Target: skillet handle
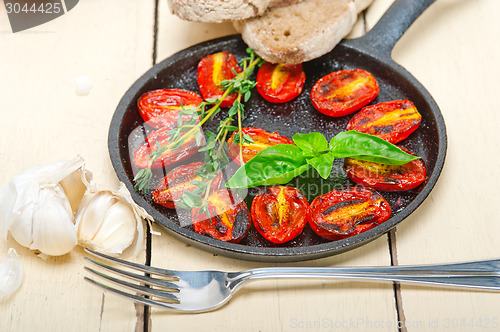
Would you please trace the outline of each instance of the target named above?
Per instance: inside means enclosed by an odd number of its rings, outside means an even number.
[[[395,44],[411,25],[435,0],[395,0],[395,1],[373,28],[360,38],[350,40],[346,41],[359,49],[363,49],[372,53],[374,52],[391,59],[391,53]]]

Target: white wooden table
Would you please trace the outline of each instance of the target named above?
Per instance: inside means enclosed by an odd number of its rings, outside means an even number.
[[[500,181],[500,117],[498,109],[500,66],[500,0],[437,0],[411,27],[394,48],[393,58],[411,72],[429,91],[438,103],[446,121],[449,143],[446,163],[440,179],[428,199],[391,234],[392,255],[389,246],[389,236],[384,236],[362,247],[337,256],[292,264],[267,264],[230,259],[200,250],[173,238],[155,225],[161,236],[152,236],[151,265],[180,269],[211,269],[234,270],[273,265],[328,266],[375,265],[440,263],[500,257],[498,204]],[[114,187],[118,184],[107,150],[108,127],[118,101],[133,82],[155,63],[184,48],[209,39],[235,33],[230,24],[204,24],[181,21],[170,13],[165,0],[84,0],[62,17],[24,32],[12,34],[2,3],[0,7],[0,187],[23,169],[47,162],[82,155],[98,184]],[[344,281],[299,281],[285,280],[254,283],[243,289],[225,307],[213,312],[194,315],[181,315],[135,305],[84,282],[84,253],[79,247],[68,255],[43,260],[10,238],[0,241],[0,260],[10,247],[19,253],[24,269],[24,281],[17,292],[0,300],[0,331],[196,331],[202,329],[210,331],[299,331],[303,330],[388,331],[500,331],[500,293],[383,283]],[[376,0],[356,25],[352,36],[358,36],[375,23],[393,0]],[[94,84],[88,96],[75,94],[74,77],[87,75]],[[147,255],[145,251],[134,260],[142,263]]]

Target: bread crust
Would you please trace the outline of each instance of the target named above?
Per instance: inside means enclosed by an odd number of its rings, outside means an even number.
[[[228,21],[241,20],[263,14],[271,1],[277,1],[275,0],[167,0],[172,13],[185,20],[192,21],[212,23],[218,23]]]
[[[357,18],[358,13],[370,4],[372,0],[304,0],[304,1],[285,7],[268,8],[264,15],[233,23],[236,30],[241,33],[243,40],[258,54],[267,61],[274,63],[296,64],[314,59],[331,51],[351,30]]]

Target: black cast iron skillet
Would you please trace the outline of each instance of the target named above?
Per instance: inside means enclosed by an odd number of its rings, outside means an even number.
[[[377,227],[355,236],[338,241],[327,241],[319,237],[307,226],[299,237],[285,244],[277,245],[266,241],[252,228],[248,236],[239,244],[228,243],[195,233],[190,225],[179,224],[190,219],[188,215],[164,208],[152,202],[148,193],[144,194],[134,190],[133,178],[138,170],[131,162],[133,152],[151,129],[144,125],[139,115],[136,104],[139,97],[147,91],[162,88],[181,88],[197,92],[196,71],[198,62],[203,56],[224,50],[230,51],[238,58],[246,57],[246,46],[239,36],[231,36],[202,43],[177,53],[153,67],[134,83],[121,100],[116,110],[110,126],[109,137],[109,149],[112,162],[119,178],[131,192],[133,199],[150,213],[157,223],[162,224],[169,233],[192,245],[214,253],[241,259],[277,262],[307,260],[341,253],[360,246],[387,232],[413,212],[429,194],[436,182],[444,164],[447,144],[445,124],[437,104],[423,86],[409,73],[391,59],[391,52],[394,45],[412,23],[435,0],[397,0],[372,30],[361,38],[343,41],[332,51],[322,57],[303,64],[307,79],[303,92],[297,99],[285,104],[272,104],[265,101],[255,92],[246,106],[247,117],[243,126],[254,126],[289,137],[298,132],[320,131],[329,139],[344,129],[351,116],[332,118],[322,115],[313,108],[310,99],[310,89],[317,80],[328,73],[343,69],[362,68],[372,73],[380,84],[380,93],[372,103],[398,99],[412,100],[423,117],[420,127],[399,145],[407,148],[423,158],[427,167],[428,180],[415,190],[399,193],[382,193],[394,210],[390,219]],[[310,201],[317,195],[335,188],[353,186],[342,170],[342,160],[337,160],[331,178],[322,182],[313,172],[297,179],[292,183],[304,192]],[[153,185],[170,170],[166,169],[155,173],[153,180]],[[216,118],[206,129],[214,130],[218,123]],[[249,204],[255,191],[250,190],[246,200]]]

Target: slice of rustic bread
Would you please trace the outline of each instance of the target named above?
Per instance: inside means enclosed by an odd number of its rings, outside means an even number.
[[[241,21],[234,22],[234,26],[242,35],[243,40],[258,54],[267,61],[274,63],[280,63],[295,64],[314,59],[323,55],[333,49],[338,42],[350,32],[359,12],[363,10],[370,4],[372,0],[304,0],[298,3],[283,7],[268,8],[262,16],[252,18]]]
[[[269,5],[271,0],[167,0],[171,11],[176,15],[182,19],[190,21],[207,22],[211,22],[215,23],[227,21],[240,20],[262,14]]]
[[[260,15],[262,15],[268,7],[275,7],[291,5],[303,0],[168,0],[170,10],[176,15],[182,19],[190,21],[207,22],[216,23],[220,22],[240,20]]]

